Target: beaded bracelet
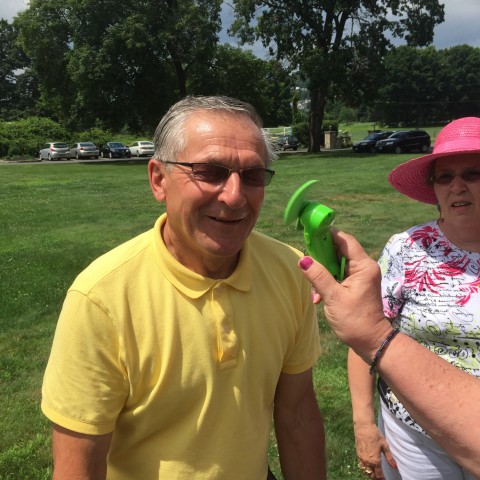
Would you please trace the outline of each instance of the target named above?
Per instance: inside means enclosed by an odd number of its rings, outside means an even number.
[[[373,375],[375,371],[375,367],[377,363],[379,358],[383,352],[384,350],[395,336],[399,333],[399,329],[395,327],[383,341],[376,353],[371,363],[370,362],[369,373],[371,375]]]

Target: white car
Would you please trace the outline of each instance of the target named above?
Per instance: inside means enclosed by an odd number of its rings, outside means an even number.
[[[155,150],[154,143],[150,141],[137,141],[132,144],[129,148],[132,156],[139,156],[137,157],[146,156],[153,156]]]

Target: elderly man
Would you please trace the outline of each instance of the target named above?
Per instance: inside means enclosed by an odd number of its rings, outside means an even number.
[[[157,220],[154,228],[100,257],[78,276],[68,292],[60,317],[44,379],[42,410],[53,423],[54,479],[103,479],[116,480],[191,479],[266,480],[268,473],[267,452],[272,413],[284,477],[288,479],[322,479],[326,477],[323,422],[315,399],[311,370],[319,355],[319,339],[314,306],[311,301],[310,286],[296,266],[301,252],[252,230],[260,212],[265,189],[275,173],[267,167],[275,154],[261,129],[261,122],[251,105],[226,97],[187,97],[173,106],[161,121],[155,134],[156,152],[147,169],[154,198],[166,204],[166,213]]]

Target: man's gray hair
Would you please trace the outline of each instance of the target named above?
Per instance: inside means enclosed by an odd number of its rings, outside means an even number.
[[[160,161],[164,160],[175,161],[177,157],[183,150],[186,142],[184,125],[189,116],[196,112],[203,111],[217,111],[221,113],[244,115],[251,119],[258,128],[264,141],[266,154],[265,163],[267,166],[278,157],[270,138],[266,132],[262,129],[263,123],[253,106],[248,103],[230,97],[222,96],[187,96],[182,99],[172,106],[163,117],[157,127],[154,135],[155,151],[153,158]]]

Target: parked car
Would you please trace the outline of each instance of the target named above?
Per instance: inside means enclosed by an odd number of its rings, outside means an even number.
[[[275,138],[273,142],[276,147],[280,150],[287,151],[285,150],[291,149],[295,152],[297,150],[299,145],[297,137],[284,135],[279,137]]]
[[[78,159],[85,158],[93,158],[98,159],[99,155],[99,149],[94,143],[90,142],[80,142],[73,144],[70,148],[70,157]]]
[[[375,146],[378,141],[388,138],[394,131],[385,131],[383,132],[374,132],[370,133],[363,139],[359,141],[353,143],[352,147],[353,151],[359,153],[364,152],[368,152],[375,153]]]
[[[40,160],[44,159],[51,160],[64,158],[65,159],[70,159],[70,153],[68,145],[62,142],[46,142],[41,148],[39,152],[39,156]]]
[[[120,142],[108,142],[100,148],[100,154],[102,158],[120,158],[124,157],[129,158],[131,157],[131,152],[129,148]]]
[[[410,130],[406,131],[399,131],[395,132],[386,139],[378,141],[375,147],[377,152],[391,152],[398,153],[407,152],[415,150],[418,150],[422,152],[427,152],[431,144],[431,140],[429,134],[422,130]]]
[[[153,142],[149,141],[135,141],[132,145],[128,147],[131,151],[131,155],[140,157],[143,156],[153,156],[155,150]]]

